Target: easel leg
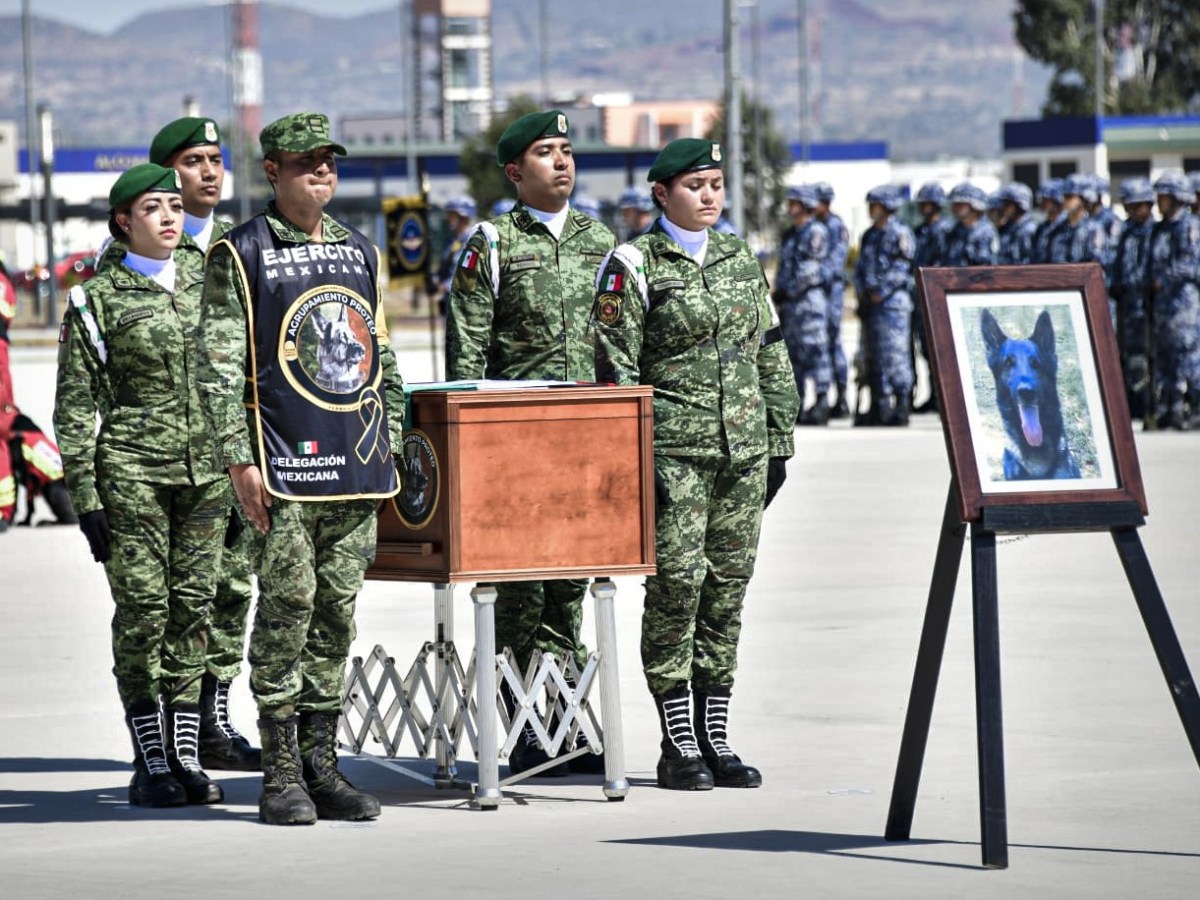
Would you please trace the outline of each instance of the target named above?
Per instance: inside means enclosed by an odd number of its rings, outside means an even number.
[[[955,490],[952,484],[948,497],[941,529],[910,695],[885,832],[885,839],[890,841],[909,840],[919,783],[960,562],[966,526],[959,521]]]
[[[982,862],[985,867],[1006,868],[1008,864],[1007,831],[1001,695],[997,575],[995,534],[973,525],[971,536],[977,735],[980,799]]]
[[[1200,697],[1139,537],[1134,528],[1113,528],[1112,536],[1179,716],[1196,760],[1200,765]]]
[[[605,760],[605,778],[603,793],[610,801],[622,801],[631,787],[625,776],[622,719],[617,658],[614,602],[616,587],[608,578],[597,578],[591,586],[590,591],[595,601],[597,645],[600,657],[599,664],[601,710],[603,722],[603,740]]]
[[[477,720],[479,747],[478,758],[479,784],[475,797],[482,809],[496,809],[503,795],[499,788],[499,752],[497,734],[497,706],[496,655],[494,625],[494,610],[497,594],[495,587],[488,585],[477,585],[471,593],[475,609],[476,682]]]

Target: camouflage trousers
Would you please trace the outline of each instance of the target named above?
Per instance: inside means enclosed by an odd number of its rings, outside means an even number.
[[[843,391],[848,381],[848,363],[841,339],[841,330],[845,304],[845,285],[840,281],[834,281],[830,290],[827,305],[827,317],[829,348],[834,380]]]
[[[1154,303],[1155,386],[1160,404],[1168,407],[1188,392],[1200,391],[1200,288],[1189,283],[1175,295],[1156,297]]]
[[[803,404],[807,382],[812,382],[818,395],[827,392],[831,384],[833,373],[830,358],[827,303],[823,291],[816,289],[810,289],[798,299],[781,304],[779,309],[783,334],[792,364],[798,392]]]
[[[517,663],[523,669],[527,667],[535,651],[552,652],[562,660],[571,657],[581,669],[586,662],[587,650],[581,639],[582,603],[589,583],[585,580],[549,580],[545,581],[496,583],[497,599],[495,607],[495,636],[497,649],[510,647]]]
[[[766,456],[736,466],[726,458],[655,456],[655,466],[665,485],[670,499],[659,514],[656,542],[657,574],[647,579],[641,638],[642,667],[651,693],[657,696],[690,681],[694,690],[733,685],[745,592],[754,568],[766,485]]]
[[[871,305],[869,313],[864,322],[869,359],[872,370],[872,391],[878,390],[882,396],[908,397],[914,382],[913,362],[910,353],[912,306],[907,294],[897,292],[879,304]]]
[[[116,609],[112,622],[113,671],[121,701],[126,710],[148,701],[170,704],[198,702],[206,652],[208,617],[221,557],[228,503],[228,481],[223,478],[198,486],[156,484],[103,477],[98,478],[98,492],[108,518],[111,532],[111,557],[104,567]]]
[[[355,603],[366,572],[376,553],[376,503],[372,500],[301,502],[276,499],[270,510],[271,526],[267,536],[248,529],[250,562],[257,576],[259,589],[248,653],[251,668],[250,683],[261,718],[285,719],[304,711],[340,713],[348,651],[355,636]]]
[[[231,548],[226,548],[210,614],[207,668],[219,681],[232,682],[241,672],[247,629],[247,619],[252,595],[251,572],[248,549],[252,527],[246,524],[245,529]]]

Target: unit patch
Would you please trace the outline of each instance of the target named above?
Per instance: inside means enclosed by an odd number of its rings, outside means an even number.
[[[607,326],[612,326],[620,322],[622,301],[621,296],[615,293],[603,293],[596,300],[596,315],[599,321]]]

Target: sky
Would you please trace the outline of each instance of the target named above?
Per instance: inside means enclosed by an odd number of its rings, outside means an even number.
[[[145,12],[166,10],[203,3],[210,5],[225,5],[221,0],[148,0],[28,0],[32,15],[68,22],[97,33],[110,33]],[[331,17],[347,17],[378,10],[398,9],[399,0],[270,0],[273,4],[298,8],[313,12],[320,12]],[[21,0],[0,0],[0,16],[20,15],[23,5]]]

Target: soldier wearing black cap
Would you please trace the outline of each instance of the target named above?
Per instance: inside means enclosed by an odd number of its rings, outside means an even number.
[[[54,423],[72,503],[94,559],[104,565],[115,607],[112,625],[113,669],[133,744],[135,773],[129,788],[130,804],[158,807],[221,802],[223,791],[200,768],[196,740],[207,621],[229,506],[229,486],[214,464],[211,438],[191,375],[196,365],[194,338],[200,315],[201,271],[178,265],[174,253],[180,239],[183,216],[179,176],[174,170],[147,162],[123,173],[110,190],[110,232],[121,239],[119,256],[93,278],[70,291],[60,339]]]
[[[395,456],[402,443],[403,389],[388,338],[379,280],[380,256],[367,237],[323,212],[337,190],[337,157],[347,151],[330,137],[327,116],[302,112],[272,122],[260,132],[264,172],[275,193],[267,209],[211,246],[205,273],[199,387],[221,458],[249,524],[250,557],[260,585],[249,647],[251,686],[259,711],[263,780],[259,818],[269,824],[310,824],[318,818],[356,820],[379,816],[378,799],[355,789],[338,769],[336,748],[346,661],[354,630],[355,599],[376,549],[376,502],[398,492]]]
[[[229,710],[230,686],[241,670],[251,596],[250,567],[240,519],[234,508],[226,535],[226,549],[210,615],[206,671],[202,682],[201,701],[200,759],[207,768],[258,772],[262,755],[233,725]],[[205,117],[182,117],[163,127],[153,138],[149,153],[151,163],[174,168],[180,175],[184,212],[183,235],[175,254],[178,265],[202,270],[208,245],[229,232],[231,225],[215,217],[215,210],[221,199],[225,172],[220,129],[215,120]]]
[[[577,381],[594,381],[594,355],[587,326],[598,266],[616,242],[610,229],[568,205],[575,181],[575,164],[566,115],[557,109],[522,116],[507,128],[497,144],[497,161],[516,188],[519,200],[512,210],[480,224],[468,239],[452,281],[447,321],[446,370],[449,379],[547,379]],[[560,659],[572,658],[581,669],[588,654],[580,638],[585,580],[499,583],[495,614],[496,646],[511,648],[518,666],[527,668],[536,650],[554,653]],[[548,758],[531,727],[527,728],[509,756],[509,768],[517,773],[547,762]],[[599,753],[572,758],[569,769],[582,772],[604,771]],[[559,764],[543,774],[566,775],[569,766]]]
[[[740,238],[715,231],[725,194],[721,145],[702,139],[679,139],[664,147],[649,171],[655,202],[664,213],[646,233],[616,248],[602,266],[592,316],[598,380],[654,386],[654,454],[659,511],[656,544],[657,574],[647,579],[641,642],[643,670],[658,710],[663,735],[656,779],[663,788],[681,790],[760,786],[762,775],[732,752],[728,735],[728,713],[737,658],[743,600],[753,571],[763,511],[784,482],[800,400],[765,276],[752,249]]]

